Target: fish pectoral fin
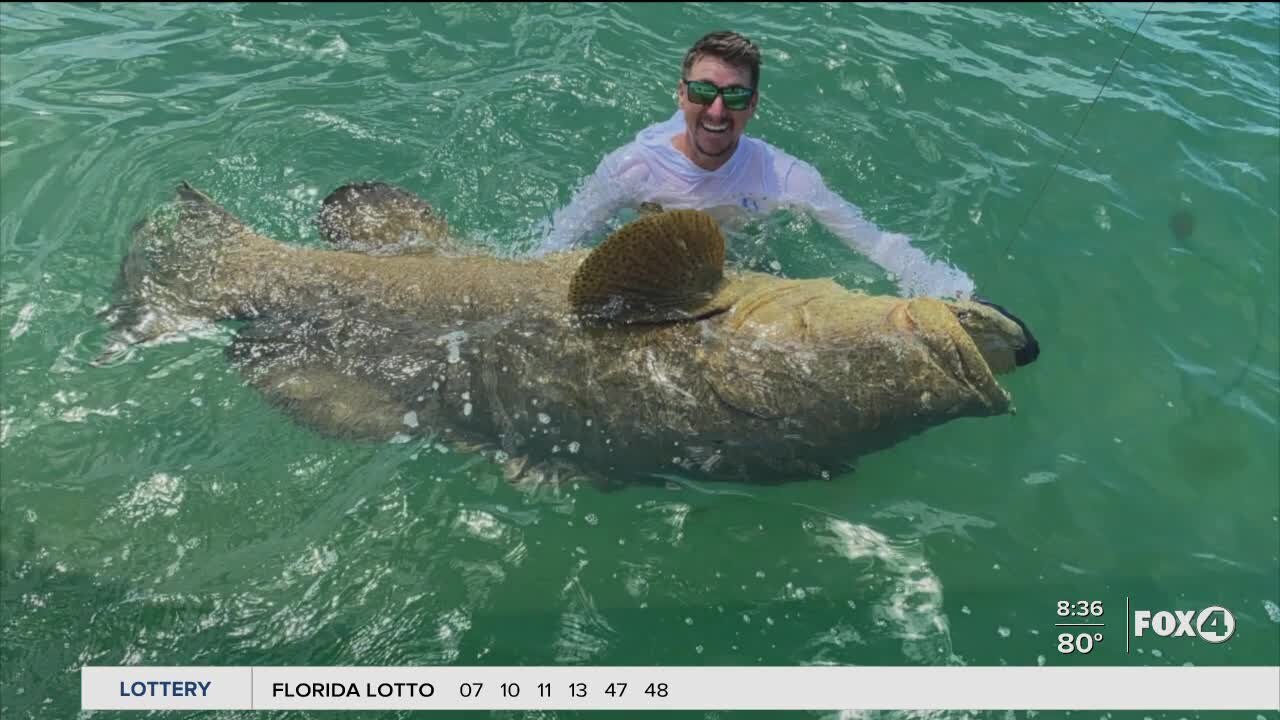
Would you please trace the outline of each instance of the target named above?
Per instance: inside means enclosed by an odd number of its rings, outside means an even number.
[[[332,439],[372,442],[386,442],[398,437],[422,435],[430,430],[413,410],[382,387],[363,379],[320,364],[297,364],[282,362],[248,363],[242,370],[251,385],[260,392],[269,404],[283,412],[299,424]]]
[[[588,485],[605,491],[620,489],[624,484],[601,473],[587,469],[571,461],[554,457],[537,460],[527,454],[513,457],[506,457],[501,463],[504,480],[517,490],[523,493],[536,496],[546,494],[559,495],[577,484]]]
[[[647,214],[617,230],[589,254],[575,272],[570,286],[570,302],[576,313],[587,319],[633,323],[649,323],[699,319],[725,310],[717,296],[724,283],[725,240],[715,220],[707,213],[695,210],[674,210]]]
[[[129,357],[135,347],[176,337],[209,325],[208,320],[181,314],[161,304],[154,304],[141,300],[125,300],[114,303],[106,310],[98,314],[98,318],[108,323],[108,330],[97,354],[90,364],[96,367],[113,365]]]
[[[401,254],[435,254],[446,251],[455,253],[459,251],[446,222],[425,200],[407,190],[382,182],[348,183],[334,190],[323,201],[317,219],[320,234],[330,244],[366,252]]]

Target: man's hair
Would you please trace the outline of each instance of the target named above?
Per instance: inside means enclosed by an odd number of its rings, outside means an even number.
[[[759,48],[747,38],[735,32],[729,31],[715,31],[707,34],[700,39],[687,51],[683,63],[683,72],[686,78],[694,63],[704,56],[715,57],[732,66],[749,70],[751,78],[751,87],[758,88],[761,59]]]

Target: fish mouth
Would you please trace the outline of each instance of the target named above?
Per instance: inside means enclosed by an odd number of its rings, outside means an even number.
[[[991,368],[970,336],[957,326],[955,332],[949,333],[942,343],[929,342],[936,361],[943,363],[942,367],[959,367],[955,378],[964,385],[991,409],[1003,409],[1007,407],[1010,399],[1009,395],[999,385]]]
[[[992,368],[983,356],[974,340],[946,306],[940,302],[926,299],[916,299],[899,305],[891,311],[890,318],[894,325],[915,335],[924,347],[933,363],[956,382],[964,386],[990,408],[999,410],[1008,406],[1011,397],[997,384]]]
[[[974,302],[991,307],[1002,314],[1019,327],[1025,339],[1025,343],[1014,351],[1015,366],[1021,367],[1030,364],[1039,358],[1040,348],[1038,341],[1025,322],[1002,306],[983,299],[975,297]]]

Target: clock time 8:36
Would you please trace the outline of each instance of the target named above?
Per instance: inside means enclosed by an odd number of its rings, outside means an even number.
[[[1057,601],[1057,615],[1061,617],[1099,617],[1103,615],[1103,605],[1101,601],[1089,601],[1082,600],[1078,601]]]

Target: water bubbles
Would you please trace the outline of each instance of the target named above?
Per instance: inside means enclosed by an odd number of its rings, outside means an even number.
[[[935,142],[927,135],[911,126],[907,126],[908,134],[914,143],[921,158],[930,163],[937,163],[942,159],[942,155]],[[901,96],[901,90],[899,86],[899,93]]]
[[[1096,223],[1101,230],[1108,231],[1111,229],[1111,220],[1108,212],[1105,206],[1100,205],[1095,209],[1094,218]]]
[[[856,100],[863,102],[867,102],[869,95],[867,89],[867,83],[864,81],[851,81],[846,79],[841,81],[841,89],[852,96]]]
[[[471,415],[473,407],[471,402],[465,402],[463,409],[463,415],[467,417]]]
[[[177,514],[183,502],[185,493],[185,484],[182,478],[164,473],[155,473],[149,478],[137,484],[129,498],[125,499],[117,508],[113,508],[109,513],[121,512],[129,518],[139,522],[145,521],[157,516],[171,517]]]
[[[540,412],[537,416],[538,422],[541,424],[546,425],[550,423],[551,419],[549,415],[545,413]]]
[[[1263,603],[1264,608],[1270,620],[1276,623],[1280,623],[1280,606],[1269,600],[1265,600]]]
[[[593,513],[590,513],[585,516],[585,520],[589,526],[597,526],[599,521],[598,516]]]
[[[1008,627],[1001,626],[997,628],[998,634],[1003,638],[1007,638],[1011,636],[1011,631]]]
[[[1031,473],[1023,478],[1023,482],[1028,485],[1038,485],[1051,483],[1057,480],[1057,474],[1052,472],[1044,471],[1040,471]]]
[[[290,199],[298,203],[306,203],[315,200],[319,193],[318,188],[311,186],[302,185],[293,187],[288,190],[287,195]],[[286,169],[285,175],[290,174],[290,169]]]
[[[884,88],[892,90],[900,101],[905,100],[905,93],[900,83],[896,78],[892,69],[887,65],[881,64],[878,70],[878,78]]]
[[[31,320],[34,316],[36,309],[35,305],[31,304],[26,304],[20,311],[14,325],[11,329],[9,334],[11,339],[15,339],[26,333],[29,329]]]
[[[576,441],[570,442],[568,447],[570,454],[577,454],[580,448],[580,444]]]
[[[690,617],[686,617],[685,620],[685,624],[691,627],[694,623],[693,619]]]

